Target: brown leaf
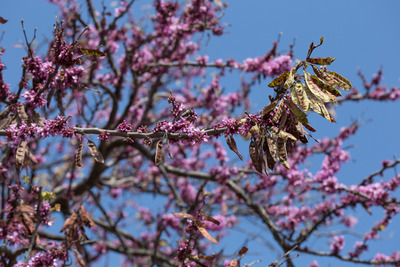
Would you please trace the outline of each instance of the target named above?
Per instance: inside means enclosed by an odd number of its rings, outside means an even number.
[[[157,166],[160,165],[163,160],[163,156],[164,158],[162,151],[163,145],[163,141],[161,140],[159,140],[156,145],[155,161],[155,165]]]
[[[102,155],[96,145],[92,141],[88,140],[88,147],[91,154],[96,161],[100,163],[104,163],[104,159]]]
[[[237,148],[236,142],[232,135],[228,135],[230,136],[226,137],[226,141],[228,145],[228,147],[241,159],[239,160],[243,160],[243,158],[241,154],[239,152]]]
[[[180,218],[187,218],[194,219],[194,218],[191,214],[183,213],[172,213],[172,215],[173,215]]]
[[[87,212],[86,212],[85,208],[81,205],[80,207],[81,217],[83,221],[84,224],[89,227],[95,227],[96,225],[92,219],[90,214]]]
[[[209,221],[217,225],[220,225],[220,222],[217,220],[209,216],[206,216],[204,219],[204,220]]]
[[[22,140],[18,146],[16,153],[16,161],[17,165],[22,166],[24,164],[26,151],[26,141],[24,140]]]
[[[83,143],[81,142],[78,148],[78,150],[75,156],[75,162],[76,166],[81,167],[82,167],[82,155]]]
[[[219,242],[211,236],[205,228],[197,225],[197,228],[204,237],[213,242],[219,245]]]
[[[66,219],[63,226],[60,231],[61,232],[62,232],[67,229],[74,225],[74,224],[77,219],[77,214],[74,212],[70,217]]]
[[[8,20],[7,20],[2,17],[0,17],[0,23],[3,24],[7,23]]]
[[[242,256],[248,252],[248,248],[244,246],[243,246],[238,253],[239,256]]]

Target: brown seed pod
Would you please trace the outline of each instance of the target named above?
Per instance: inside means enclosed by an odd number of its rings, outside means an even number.
[[[88,147],[91,154],[96,161],[100,163],[104,163],[104,159],[101,153],[97,147],[92,141],[88,140]]]
[[[234,136],[228,135],[230,136],[226,137],[226,141],[228,145],[228,146],[233,152],[237,154],[237,156],[241,159],[239,160],[243,160],[243,158],[241,154],[239,152],[237,148],[236,142],[234,138],[232,137]]]
[[[78,146],[78,150],[76,154],[75,159],[76,166],[81,167],[82,167],[82,155],[83,143],[80,143],[79,148]]]
[[[160,164],[163,160],[164,157],[162,153],[163,144],[162,140],[159,140],[157,143],[156,147],[155,160],[155,164],[156,166],[160,165]]]
[[[24,163],[26,151],[26,141],[24,140],[22,140],[18,146],[18,147],[16,151],[16,161],[17,165],[22,166]]]
[[[253,139],[250,143],[249,148],[249,152],[252,163],[256,170],[260,173],[262,173],[262,162],[263,160],[259,153],[259,150],[257,145],[255,141]]]

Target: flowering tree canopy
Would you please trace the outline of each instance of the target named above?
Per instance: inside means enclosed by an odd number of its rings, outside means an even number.
[[[280,254],[269,266],[294,266],[301,255],[314,255],[316,260],[309,266],[318,266],[317,260],[324,257],[355,263],[400,266],[400,255],[395,250],[389,256],[377,251],[371,256],[365,254],[369,246],[392,221],[399,208],[398,190],[400,175],[388,175],[400,161],[382,161],[382,168],[353,184],[340,184],[336,175],[351,156],[342,143],[358,132],[358,122],[343,128],[334,138],[317,140],[311,134],[319,129],[307,116],[315,112],[330,122],[335,122],[333,109],[345,103],[365,100],[396,101],[400,98],[400,88],[381,86],[381,70],[370,82],[360,73],[364,88],[358,89],[340,74],[329,70],[334,57],[313,57],[312,53],[322,45],[330,45],[322,37],[317,44],[311,43],[305,59],[294,59],[292,45],[287,53],[280,53],[277,42],[263,55],[240,62],[234,59],[211,59],[200,50],[204,40],[226,34],[222,15],[229,6],[219,0],[153,1],[152,9],[138,17],[133,12],[135,1],[122,0],[112,9],[105,6],[97,11],[92,0],[78,1],[50,0],[60,8],[46,54],[39,55],[24,28],[27,53],[22,60],[22,75],[18,86],[10,86],[3,75],[6,66],[0,61],[1,211],[0,216],[0,266],[94,266],[108,255],[118,258],[123,266],[240,266],[253,264],[245,259],[252,250],[244,240],[236,240],[231,249],[224,249],[231,230],[241,226],[244,220],[254,221],[259,227],[245,227],[249,238],[256,237],[259,229],[270,234],[272,245]],[[367,213],[379,213],[380,219],[354,237],[351,229],[356,229],[358,221],[352,210],[360,207]],[[249,94],[257,83],[264,84],[270,96],[262,110],[251,110]],[[303,164],[317,154],[322,160],[319,171],[311,171]],[[224,89],[223,80],[233,75],[240,76],[242,81],[235,88]],[[324,246],[315,248],[311,245],[317,237],[324,241]],[[347,240],[354,243],[344,250]],[[8,23],[2,17],[0,23]]]

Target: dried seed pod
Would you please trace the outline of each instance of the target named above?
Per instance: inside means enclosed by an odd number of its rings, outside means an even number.
[[[160,164],[163,160],[164,157],[162,152],[163,144],[162,140],[159,140],[157,143],[156,147],[155,160],[155,164],[156,166],[160,165]]]
[[[290,167],[287,161],[287,154],[286,143],[287,141],[283,139],[279,138],[277,139],[277,143],[278,157],[279,161],[285,168],[290,169]]]
[[[25,108],[23,104],[21,103],[20,103],[17,108],[18,115],[21,120],[24,121],[28,121],[28,116],[25,110]]]
[[[10,110],[10,106],[7,106],[5,110],[4,111],[0,113],[0,120],[2,120],[6,118],[10,112],[11,108]]]
[[[26,151],[26,141],[24,140],[22,140],[18,146],[17,150],[16,151],[16,161],[17,165],[22,166],[24,164]]]
[[[100,163],[104,163],[104,159],[101,153],[97,147],[92,141],[88,140],[88,147],[91,154],[96,161]]]
[[[226,137],[226,141],[228,145],[228,146],[233,152],[237,154],[237,156],[241,159],[239,160],[243,160],[243,158],[241,154],[239,152],[237,148],[236,142],[234,138],[232,137],[234,136],[228,135],[230,136]]]
[[[333,57],[321,57],[317,58],[308,58],[306,61],[312,64],[323,65],[329,65],[336,59]]]
[[[76,154],[75,159],[76,166],[81,167],[82,167],[82,155],[83,143],[80,143],[79,148],[78,146],[78,150]]]
[[[256,170],[260,173],[262,173],[262,158],[260,155],[258,147],[255,141],[253,139],[250,143],[249,148],[249,152],[252,163]]]
[[[276,150],[273,145],[270,139],[272,138],[268,135],[267,135],[264,143],[263,144],[263,149],[265,153],[267,165],[269,169],[273,169],[276,162],[276,158],[271,152],[271,150],[274,151]]]

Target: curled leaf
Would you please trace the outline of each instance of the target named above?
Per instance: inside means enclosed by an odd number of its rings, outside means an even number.
[[[104,163],[104,159],[101,153],[97,147],[92,141],[88,140],[88,147],[91,154],[96,161],[100,163]]]

